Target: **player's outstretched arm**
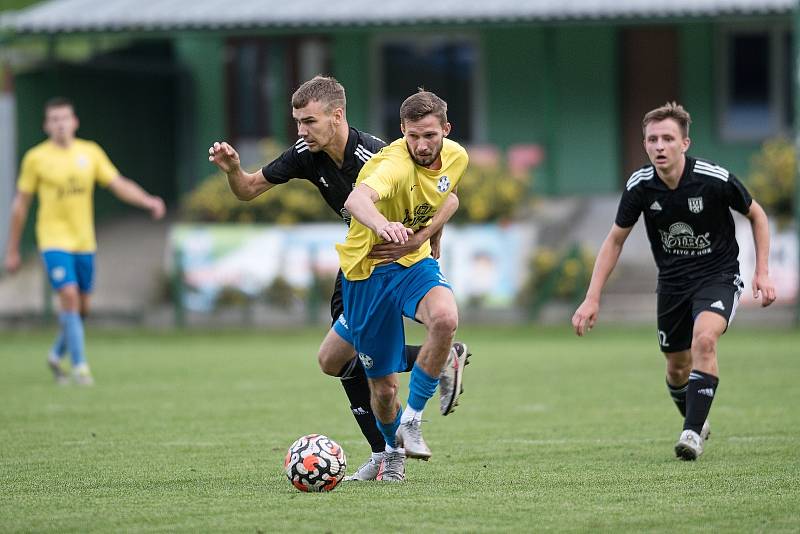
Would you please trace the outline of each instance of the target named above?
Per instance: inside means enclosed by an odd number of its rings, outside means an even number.
[[[756,256],[756,266],[752,282],[753,298],[757,299],[761,296],[761,306],[766,307],[776,300],[776,292],[774,284],[769,275],[769,268],[768,264],[770,243],[769,227],[767,215],[761,206],[754,199],[746,216],[750,221],[753,234]]]
[[[572,318],[572,324],[578,336],[582,336],[590,330],[596,322],[599,311],[601,293],[611,273],[615,267],[625,242],[633,227],[623,228],[614,224],[602,245],[598,253],[585,299],[575,312]]]
[[[379,198],[378,193],[370,187],[362,183],[357,185],[347,198],[344,207],[357,221],[371,229],[380,237],[388,242],[405,244],[414,232],[409,228],[405,228],[401,222],[390,222],[379,212],[375,205]]]
[[[440,256],[440,241],[443,227],[455,213],[459,206],[459,200],[456,194],[451,192],[441,207],[433,217],[429,225],[418,230],[405,244],[383,243],[375,245],[367,257],[374,259],[382,259],[388,261],[394,261],[418,249],[426,241],[430,239],[432,256],[438,260]]]
[[[165,214],[166,209],[163,201],[160,197],[149,194],[137,184],[131,180],[123,176],[118,176],[113,179],[109,185],[109,190],[119,199],[129,204],[146,210],[150,212],[152,218],[157,220],[162,218]]]
[[[19,269],[21,262],[19,247],[22,233],[33,196],[33,194],[17,191],[11,207],[11,215],[8,240],[7,243],[4,266],[7,271],[12,273]]]
[[[213,163],[226,174],[231,190],[239,200],[249,201],[276,185],[266,180],[261,169],[250,174],[242,169],[238,153],[228,142],[215,142],[209,149],[209,162]]]

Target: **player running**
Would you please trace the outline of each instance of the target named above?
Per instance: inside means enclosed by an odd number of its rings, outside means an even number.
[[[688,156],[690,114],[674,102],[648,112],[643,119],[644,147],[651,163],[632,174],[622,195],[615,222],[599,251],[586,297],[571,319],[577,335],[582,336],[593,327],[597,319],[602,289],[615,266],[626,239],[642,212],[652,252],[659,270],[657,324],[659,345],[666,358],[667,388],[685,421],[675,448],[676,455],[683,460],[696,460],[702,453],[710,431],[707,417],[718,386],[717,341],[733,320],[744,285],[739,274],[738,249],[731,209],[738,211],[750,221],[755,242],[756,264],[752,285],[754,299],[760,295],[762,307],[770,305],[776,298],[774,285],[769,276],[768,262],[770,238],[767,215],[733,174],[712,162]]]

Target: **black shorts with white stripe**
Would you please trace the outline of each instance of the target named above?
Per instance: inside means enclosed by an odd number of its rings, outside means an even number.
[[[735,315],[741,295],[744,289],[744,284],[739,274],[723,274],[705,279],[693,291],[677,294],[659,293],[657,309],[658,339],[661,351],[667,353],[684,351],[691,347],[695,319],[703,312],[711,312],[722,316],[729,326]]]

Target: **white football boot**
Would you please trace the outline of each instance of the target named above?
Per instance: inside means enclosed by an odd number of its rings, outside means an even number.
[[[343,480],[344,482],[353,481],[372,481],[377,479],[385,453],[381,452],[379,453],[372,453],[370,458],[363,464],[359,467],[353,475],[346,476]]]
[[[459,342],[453,344],[444,367],[439,377],[440,413],[444,416],[454,412],[460,395],[464,390],[462,385],[464,368],[469,362],[470,353],[466,344]]]
[[[58,385],[66,385],[69,383],[69,379],[67,375],[62,368],[60,359],[54,355],[49,356],[47,361],[48,367],[53,374],[55,380]]]
[[[411,420],[405,423],[401,423],[396,433],[397,446],[405,448],[405,456],[411,458],[415,458],[427,461],[431,456],[431,451],[423,439],[421,431],[421,421],[417,420]]]
[[[699,434],[692,430],[687,429],[682,431],[678,441],[675,446],[675,453],[678,458],[689,461],[696,460],[703,452],[704,439]]]
[[[710,424],[707,418],[703,425],[700,433],[700,437],[702,438],[704,442],[709,439],[710,435]]]
[[[380,465],[380,470],[377,476],[377,480],[388,482],[402,482],[405,478],[405,461],[406,453],[400,448],[392,452],[385,452],[383,460]]]

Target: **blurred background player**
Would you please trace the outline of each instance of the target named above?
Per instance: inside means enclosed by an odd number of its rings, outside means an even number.
[[[732,321],[744,286],[739,274],[738,248],[731,208],[742,214],[751,222],[757,263],[752,284],[753,298],[761,297],[763,306],[769,306],[776,298],[768,267],[770,237],[767,215],[735,176],[725,169],[709,161],[688,157],[690,114],[674,102],[646,113],[643,120],[644,146],[651,164],[633,173],[621,198],[615,222],[599,251],[585,299],[573,316],[572,324],[580,337],[593,327],[597,319],[601,292],[615,266],[626,240],[638,218],[643,212],[648,237],[658,269],[657,329],[659,345],[667,360],[667,385],[671,396],[684,418],[683,428],[674,451],[680,459],[695,460],[701,455],[710,430],[707,418],[718,385],[717,342]]]
[[[295,178],[308,180],[315,186],[333,211],[349,226],[350,215],[344,207],[345,201],[353,189],[359,172],[367,161],[385,145],[382,140],[349,126],[346,116],[346,97],[344,87],[333,77],[316,76],[302,84],[291,97],[292,114],[296,122],[299,140],[276,159],[257,171],[250,173],[242,168],[238,152],[227,142],[216,142],[209,149],[209,160],[226,173],[232,192],[241,200],[250,200],[278,185]],[[378,473],[385,449],[385,442],[377,426],[370,402],[370,390],[364,370],[355,355],[352,342],[331,331],[323,343],[319,356],[320,366],[327,374],[339,377],[350,402],[352,412],[372,451],[372,456],[347,480],[374,480]],[[428,227],[403,244],[392,243],[376,244],[371,254],[382,261],[394,261],[431,239],[434,255],[438,258],[442,226],[458,208],[456,202],[448,204]],[[453,345],[452,357],[442,374],[441,398],[443,416],[451,412],[461,391],[461,370],[467,358],[467,347],[460,342]],[[331,302],[331,317],[335,322],[343,312],[340,271],[337,276]],[[406,370],[411,371],[421,347],[407,345],[405,349]]]
[[[165,205],[161,198],[150,195],[134,182],[122,176],[98,144],[75,137],[79,122],[71,100],[59,97],[47,101],[44,110],[44,130],[49,138],[27,151],[23,158],[15,197],[12,206],[5,266],[10,273],[16,271],[21,263],[19,244],[33,195],[37,195],[39,203],[36,225],[36,238],[50,283],[58,295],[60,329],[48,359],[48,364],[60,384],[67,380],[60,361],[68,351],[71,356],[73,378],[78,384],[91,385],[93,380],[86,358],[83,319],[88,314],[94,273],[94,258],[96,247],[93,217],[93,196],[95,183],[107,188],[122,201],[149,211],[155,220],[165,215]]]
[[[343,274],[342,287],[344,314],[332,328],[343,338],[350,337],[369,378],[373,408],[386,444],[381,478],[385,481],[402,481],[405,477],[405,456],[428,459],[432,453],[422,438],[420,426],[423,409],[437,387],[458,323],[458,310],[450,285],[442,274],[427,242],[390,264],[369,256],[375,244],[389,242],[404,245],[429,225],[439,210],[458,200],[453,192],[467,167],[468,155],[461,146],[445,137],[450,133],[446,103],[433,93],[421,91],[406,99],[400,107],[401,128],[404,137],[390,144],[366,164],[359,175],[357,185],[344,204],[353,217],[345,243],[337,245]],[[407,406],[403,411],[398,398],[398,372],[406,369],[403,316],[419,321],[426,327],[427,335],[411,372]]]

